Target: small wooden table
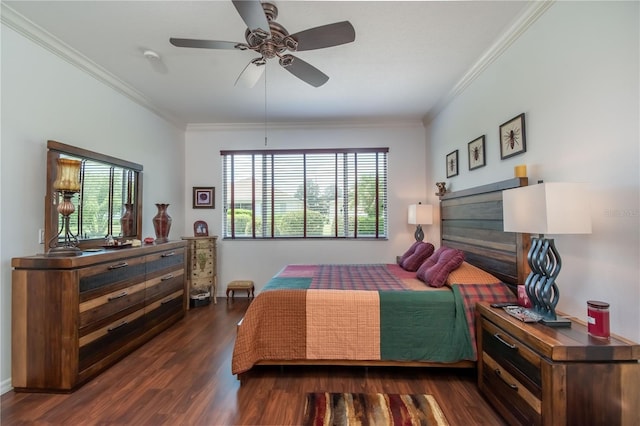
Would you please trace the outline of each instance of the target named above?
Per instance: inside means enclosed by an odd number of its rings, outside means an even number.
[[[231,282],[227,285],[226,296],[228,300],[230,291],[232,299],[236,290],[243,290],[247,291],[247,297],[254,298],[254,282],[250,280],[236,280]]]

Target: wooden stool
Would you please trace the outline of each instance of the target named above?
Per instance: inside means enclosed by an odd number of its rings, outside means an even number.
[[[231,296],[233,299],[235,290],[247,290],[247,297],[254,298],[254,282],[250,280],[237,280],[236,281],[232,281],[227,285],[226,296],[228,301],[229,297],[229,293],[231,292]]]

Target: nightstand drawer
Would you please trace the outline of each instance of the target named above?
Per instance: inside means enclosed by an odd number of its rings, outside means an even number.
[[[482,320],[482,333],[483,351],[487,354],[506,371],[538,398],[541,398],[542,390],[541,365],[542,359],[539,355],[505,331],[489,321]]]
[[[542,421],[542,405],[540,392],[536,395],[531,392],[527,386],[526,386],[495,360],[484,351],[482,358],[482,375],[480,385],[480,389],[491,389],[491,397],[503,401],[509,401],[510,410],[521,424],[534,425],[539,425]]]

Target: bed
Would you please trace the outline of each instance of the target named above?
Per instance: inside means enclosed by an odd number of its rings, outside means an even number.
[[[242,379],[256,365],[292,365],[425,366],[475,367],[476,358],[475,331],[475,302],[482,300],[496,302],[515,301],[514,286],[523,282],[528,271],[526,259],[529,243],[528,235],[502,232],[502,190],[527,185],[527,178],[518,178],[446,194],[440,198],[441,246],[414,272],[396,263],[381,264],[287,265],[268,282],[251,304],[238,327],[232,362],[232,372]],[[441,263],[456,267],[441,269]]]

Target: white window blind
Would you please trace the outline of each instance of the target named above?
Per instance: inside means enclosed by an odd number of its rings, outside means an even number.
[[[224,238],[247,238],[251,239],[276,238],[387,238],[387,165],[388,147],[359,149],[274,150],[254,151],[221,151],[223,175]]]
[[[122,229],[120,220],[124,210],[124,203],[129,202],[135,198],[136,183],[134,179],[135,174],[130,170],[87,159],[82,159],[81,174],[82,189],[78,196],[74,197],[73,202],[76,208],[74,213],[70,217],[70,227],[72,233],[82,239],[104,238],[107,234],[116,237],[121,236]],[[62,220],[60,216],[58,227],[62,226]],[[76,158],[69,156],[63,156],[67,158]],[[62,200],[60,195],[58,203]]]

